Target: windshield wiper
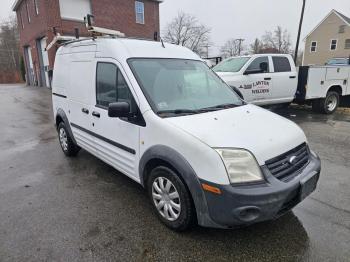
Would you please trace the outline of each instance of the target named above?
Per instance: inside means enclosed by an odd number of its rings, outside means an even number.
[[[202,111],[207,110],[214,110],[227,109],[241,106],[241,105],[229,103],[225,104],[222,104],[206,108],[201,109],[201,111],[204,110]]]
[[[201,112],[197,110],[187,109],[176,109],[174,110],[162,110],[157,112],[157,114],[173,114],[177,115],[184,114],[197,114]]]

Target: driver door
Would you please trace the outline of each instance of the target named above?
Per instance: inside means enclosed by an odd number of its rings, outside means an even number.
[[[260,105],[266,104],[270,98],[272,89],[273,82],[272,81],[272,77],[273,73],[271,73],[270,61],[269,56],[262,56],[254,59],[247,68],[244,74],[244,82],[239,88],[247,102],[255,104]]]
[[[131,178],[139,182],[138,166],[139,154],[139,143],[140,125],[123,118],[113,118],[108,116],[108,104],[115,102],[128,102],[131,107],[131,111],[138,107],[130,88],[130,83],[128,83],[121,66],[116,61],[112,60],[98,61],[96,64],[96,103],[93,109],[92,114],[94,129],[96,133],[96,142],[99,157],[107,163]]]

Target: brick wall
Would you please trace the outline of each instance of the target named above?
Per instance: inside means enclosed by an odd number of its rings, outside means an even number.
[[[79,28],[81,37],[88,35],[84,23],[65,19],[61,19],[59,4],[59,0],[36,0],[39,7],[39,15],[35,14],[34,0],[23,0],[17,10],[17,15],[20,31],[20,42],[22,49],[26,46],[32,46],[32,56],[36,78],[38,80],[39,68],[39,57],[36,45],[36,40],[47,36],[47,43],[51,42],[54,36],[52,30],[54,26],[61,35],[74,35],[74,28]],[[91,0],[92,13],[95,17],[95,25],[99,27],[103,27],[120,31],[126,34],[126,36],[153,39],[154,32],[160,32],[159,23],[159,3],[154,1],[147,0],[143,0],[145,7],[145,24],[137,24],[135,14],[135,0]],[[55,54],[57,49],[54,47],[48,51],[50,67],[53,68]],[[26,1],[28,1],[28,6],[31,19],[29,24],[26,7]],[[22,20],[24,25],[24,30],[22,27]]]

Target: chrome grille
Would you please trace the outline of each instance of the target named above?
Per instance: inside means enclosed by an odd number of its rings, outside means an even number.
[[[286,182],[290,180],[300,173],[304,167],[308,164],[309,160],[309,151],[305,142],[297,147],[285,153],[267,161],[266,160],[266,165],[269,170],[273,176],[282,181]]]

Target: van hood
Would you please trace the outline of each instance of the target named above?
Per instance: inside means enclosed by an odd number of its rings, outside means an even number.
[[[193,115],[169,118],[164,119],[168,122],[200,140],[204,143],[213,148],[239,148],[248,150],[253,153],[260,165],[264,165],[266,161],[290,150],[305,142],[306,138],[304,133],[296,124],[289,120],[269,111],[253,105],[246,105],[235,108]]]

